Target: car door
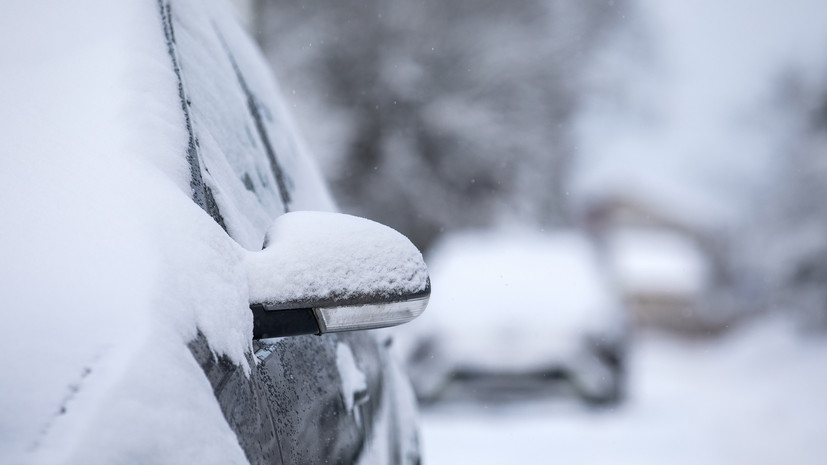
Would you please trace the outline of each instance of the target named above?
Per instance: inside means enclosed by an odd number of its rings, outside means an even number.
[[[321,179],[295,139],[274,84],[253,43],[229,17],[232,13],[219,2],[198,2],[190,0],[159,0],[159,14],[178,88],[183,122],[189,131],[188,157],[193,199],[226,231],[229,238],[248,250],[261,250],[265,230],[276,216],[297,209],[330,210],[334,208]],[[395,422],[383,421],[380,429],[375,425],[394,408],[384,392],[390,379],[383,369],[389,361],[371,333],[355,332],[255,341],[255,354],[249,354],[252,370],[248,375],[241,367],[213,353],[203,333],[188,344],[191,352],[206,373],[224,415],[251,463],[353,463],[377,442],[391,443],[393,463],[414,455],[401,453]]]

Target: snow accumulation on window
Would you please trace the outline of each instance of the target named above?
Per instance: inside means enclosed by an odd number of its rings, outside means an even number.
[[[425,291],[428,284],[428,273],[420,252],[407,238],[389,227],[361,218],[340,214],[321,212],[293,212],[280,216],[267,232],[264,250],[248,254],[246,262],[248,267],[250,297],[252,302],[280,303],[307,300],[345,299],[376,295],[390,297],[414,294]]]
[[[189,116],[193,149],[201,166],[200,173],[219,208],[229,234],[241,245],[250,250],[260,250],[263,235],[273,218],[285,212],[298,209],[331,210],[333,206],[318,172],[305,155],[301,143],[285,109],[269,70],[243,31],[216,23],[213,18],[214,8],[203,8],[198,0],[177,0],[164,11],[165,25],[169,35],[170,52],[178,64],[186,112]]]

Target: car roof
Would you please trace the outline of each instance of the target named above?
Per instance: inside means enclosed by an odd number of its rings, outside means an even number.
[[[500,327],[510,321],[530,322],[563,333],[578,333],[593,325],[603,325],[607,319],[614,320],[619,312],[617,297],[601,270],[594,247],[582,234],[568,230],[556,230],[539,232],[526,229],[514,229],[501,231],[466,232],[449,235],[438,243],[428,258],[434,287],[430,304],[431,312],[447,326],[468,328],[473,325],[493,328]]]

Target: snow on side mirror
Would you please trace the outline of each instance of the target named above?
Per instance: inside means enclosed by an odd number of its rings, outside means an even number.
[[[250,297],[250,307],[254,316],[254,339],[370,329],[399,325],[415,318],[425,310],[430,294],[430,282],[426,266],[419,250],[402,234],[384,225],[365,219],[343,214],[320,212],[290,212],[277,218],[266,233],[263,250],[249,253],[246,259]]]

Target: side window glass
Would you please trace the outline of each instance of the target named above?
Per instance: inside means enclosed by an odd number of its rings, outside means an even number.
[[[197,8],[188,8],[181,14],[166,4],[165,25],[169,49],[177,64],[184,110],[190,128],[191,140],[190,155],[198,166],[193,174],[194,190],[198,173],[203,181],[207,204],[214,203],[227,232],[244,247],[253,250],[260,248],[264,232],[275,217],[291,209],[296,186],[291,174],[300,161],[289,129],[280,118],[281,108],[274,107],[279,101],[268,70],[247,38],[233,27],[221,27],[220,23],[197,16],[205,14]]]

